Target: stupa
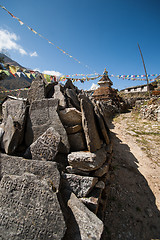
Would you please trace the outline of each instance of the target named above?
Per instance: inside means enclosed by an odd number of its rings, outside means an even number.
[[[112,99],[112,100],[116,98],[116,100],[118,96],[117,95],[117,90],[116,90],[111,87],[113,84],[113,83],[110,79],[108,75],[108,73],[106,69],[105,70],[102,77],[98,82],[98,83],[100,86],[99,88],[94,91],[93,96],[95,100],[100,100],[107,101],[111,99]]]

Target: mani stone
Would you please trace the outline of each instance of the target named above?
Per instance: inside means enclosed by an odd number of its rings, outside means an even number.
[[[81,125],[82,123],[82,115],[80,111],[79,111],[75,108],[66,108],[66,109],[59,111],[59,115],[61,120],[63,124],[63,125],[68,126]]]
[[[58,115],[57,110],[58,112],[58,99],[54,99],[50,98],[51,99],[45,99],[34,101],[31,105],[29,111],[29,115],[27,121],[27,125],[25,135],[25,142],[27,146],[29,146],[41,136],[49,127],[53,127],[59,134],[61,138],[60,149],[58,150],[62,153],[68,153],[69,151],[69,144],[67,134]]]
[[[37,100],[39,100],[45,98],[45,82],[41,75],[38,76],[32,81],[31,86],[28,92],[28,95],[27,99],[30,104],[34,101]]]
[[[77,133],[82,131],[82,126],[80,125],[73,125],[75,126],[65,127],[67,134],[72,134]]]
[[[69,99],[70,99],[71,103],[74,107],[80,111],[80,103],[77,96],[76,92],[72,89],[66,89],[66,94]]]
[[[46,180],[40,180],[33,174],[26,173],[22,176],[6,175],[2,178],[0,184],[0,239],[6,240],[10,240],[35,239],[46,239],[44,240],[52,239],[50,240],[56,239],[58,240],[63,238],[66,228],[63,216],[57,197],[57,195],[48,184]]]
[[[83,176],[89,176],[89,172],[87,172],[74,168],[71,166],[67,166],[66,169],[67,173],[80,175]]]
[[[7,99],[2,105],[2,109],[3,121],[4,125],[9,115],[16,121],[18,121],[22,126],[24,123],[24,122],[26,114],[26,102],[25,100],[21,100]]]
[[[34,142],[29,146],[24,155],[25,158],[28,158],[36,160],[40,160],[53,161],[58,152],[59,148],[60,140],[60,136],[58,132],[52,127],[49,127],[46,132],[43,134]]]
[[[75,193],[77,197],[86,197],[91,191],[95,185],[98,181],[98,178],[93,177],[83,176],[72,174],[63,174],[63,177],[66,181],[66,183],[70,190]]]
[[[93,173],[93,176],[100,177],[102,177],[104,174],[108,173],[109,169],[109,162],[108,161],[106,162],[98,169]]]
[[[100,129],[107,145],[111,142],[110,141],[108,134],[107,129],[105,125],[105,123],[103,119],[97,106],[94,107],[96,108],[94,108],[96,116],[98,120]]]
[[[71,151],[78,151],[85,150],[86,148],[86,143],[85,139],[84,134],[83,132],[81,132],[77,133],[68,135],[68,138],[71,149]]]
[[[68,159],[69,165],[80,170],[85,171],[90,171],[95,170],[99,168],[103,165],[106,160],[106,152],[104,148],[100,148],[102,149],[98,150],[94,153],[83,151],[75,152],[71,152],[73,153],[68,154]]]
[[[54,86],[54,93],[53,98],[55,99],[59,99],[59,105],[63,110],[66,106],[66,101],[64,96],[61,90],[61,88],[60,84],[56,84],[58,85]]]
[[[85,203],[85,207],[86,205],[88,209],[94,213],[97,214],[99,205],[99,199],[94,197],[87,197],[89,198],[85,197],[87,198],[79,198],[82,202],[84,205]]]
[[[12,154],[21,143],[22,143],[24,135],[24,130],[26,115],[26,102],[22,100],[11,100],[9,99],[5,101],[2,106],[3,119],[4,129],[4,133],[2,141],[2,146],[7,154]]]
[[[5,154],[1,154],[0,161],[1,170],[0,173],[0,179],[5,175],[16,175],[20,176],[24,174],[26,172],[31,173],[37,176],[38,179],[46,179],[54,188],[58,190],[59,188],[60,180],[60,176],[59,172],[57,168],[57,163],[55,162],[47,161],[31,160],[27,160],[21,157],[14,156],[10,156]]]
[[[9,154],[13,154],[18,146],[19,145],[20,145],[22,138],[22,127],[18,122],[13,120],[13,118],[9,115],[6,121],[5,126],[4,132],[2,140],[2,147],[5,151],[5,153]]]
[[[95,119],[95,115],[93,105],[91,101],[86,97],[81,95],[81,102],[82,120],[82,124],[84,131],[86,139],[88,149],[90,152],[94,152],[101,148],[101,142],[97,128]]]
[[[72,193],[69,200],[68,201],[68,205],[71,210],[72,215],[71,213],[69,220],[68,221],[68,227],[65,237],[66,235],[67,239],[81,240],[88,240],[86,239],[95,240],[100,240],[103,230],[103,222],[92,212]],[[74,235],[74,239],[73,237]]]

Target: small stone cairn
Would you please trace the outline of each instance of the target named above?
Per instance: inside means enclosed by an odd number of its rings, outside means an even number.
[[[85,95],[85,92],[78,90],[69,79],[64,86],[56,82],[52,83],[47,83],[41,74],[32,83],[28,95],[27,100],[21,99],[7,99],[3,104],[2,108],[3,120],[0,126],[0,137],[1,149],[0,164],[1,168],[0,175],[0,239],[8,240],[35,239],[47,239],[82,240],[92,239],[96,240],[100,239],[103,231],[103,220],[105,207],[109,191],[109,167],[111,162],[112,150],[112,145],[105,115],[105,109]]]

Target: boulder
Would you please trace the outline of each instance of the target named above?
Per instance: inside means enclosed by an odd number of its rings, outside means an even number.
[[[87,144],[88,149],[90,152],[94,152],[101,148],[101,140],[98,132],[96,123],[95,118],[94,108],[92,102],[86,97],[81,95],[81,102],[82,120],[82,124],[84,131]]]
[[[27,160],[21,157],[13,156],[9,156],[5,154],[1,154],[0,163],[1,168],[0,175],[0,179],[5,175],[16,175],[20,176],[24,174],[26,172],[31,173],[37,176],[38,179],[46,179],[54,188],[58,190],[59,188],[60,179],[60,175],[58,170],[57,167],[57,163],[48,161],[31,160]]]
[[[85,207],[86,205],[88,209],[94,213],[97,214],[99,205],[99,199],[94,197],[87,197],[89,198],[86,197],[84,198],[79,198],[79,200],[81,200],[84,205],[85,203]]]
[[[41,135],[38,139],[29,146],[24,155],[25,158],[35,159],[36,160],[40,160],[53,161],[58,152],[60,143],[60,136],[58,132],[52,127],[51,127],[47,129],[45,133]]]
[[[0,125],[0,147],[1,145],[1,140],[3,136],[4,132],[4,123]]]
[[[0,210],[1,214],[0,221],[0,239],[6,240],[11,239],[15,239],[19,240],[24,239],[62,239],[66,230],[64,219],[56,194],[48,184],[46,180],[39,180],[34,174],[26,173],[21,176],[8,175],[4,175],[0,183]]]
[[[34,79],[32,80],[34,81],[32,81],[30,89],[29,88],[27,99],[30,104],[33,102],[33,101],[42,99],[46,97],[45,86],[45,82],[47,85],[47,83],[44,78],[40,75],[39,75]]]
[[[62,86],[61,88],[60,84],[56,84],[58,85],[54,86],[54,93],[53,98],[55,99],[59,99],[59,105],[61,109],[64,109],[66,106],[66,101],[64,96],[61,90]]]
[[[59,111],[59,115],[61,120],[63,124],[63,125],[68,126],[81,125],[82,121],[82,115],[80,111],[79,111],[75,108],[66,108],[66,109]]]
[[[80,102],[79,101],[76,93],[75,90],[71,89],[66,89],[66,94],[68,98],[69,98],[72,105],[74,107],[80,111]]]
[[[83,176],[89,176],[89,172],[87,172],[80,170],[76,168],[74,168],[71,166],[66,166],[66,169],[67,173],[80,175]]]
[[[62,153],[68,153],[70,148],[66,131],[63,126],[58,114],[58,99],[54,99],[50,98],[52,99],[45,99],[39,100],[32,102],[32,103],[29,110],[29,116],[28,116],[26,129],[25,136],[25,142],[27,146],[29,146],[41,136],[49,127],[53,127],[59,134],[61,138],[61,142],[59,151]]]
[[[24,136],[24,129],[26,117],[26,101],[24,100],[17,100],[9,99],[5,101],[2,106],[3,122],[4,125],[3,126],[4,132],[2,142],[2,146],[7,154],[11,154],[15,152],[16,148],[22,143]]]
[[[3,123],[5,124],[9,115],[16,121],[20,123],[18,124],[24,125],[24,123],[26,115],[26,101],[22,99],[10,99],[8,98],[2,105],[2,109]]]
[[[94,153],[83,151],[75,152],[71,152],[73,153],[68,154],[68,159],[69,165],[80,170],[85,171],[91,171],[95,170],[99,168],[103,165],[106,160],[106,152],[104,148],[100,148],[102,149],[98,150]]]
[[[98,169],[93,173],[93,176],[100,177],[101,177],[105,174],[108,173],[109,169],[109,165],[108,161],[106,162]]]
[[[51,82],[47,83],[47,85],[45,87],[45,92],[46,98],[52,98],[54,93],[54,86],[58,84],[57,82]]]
[[[82,125],[73,125],[75,126],[65,127],[67,134],[72,134],[77,133],[82,131]]]
[[[67,174],[63,174],[63,177],[66,181],[66,186],[75,193],[77,197],[86,197],[93,188],[98,181],[98,178],[93,177],[83,176],[73,174],[69,174],[65,173]]]
[[[91,239],[92,240],[100,240],[103,230],[103,222],[92,212],[72,193],[69,200],[68,201],[68,205],[71,210],[71,213],[70,218],[68,221],[68,227],[67,231],[65,235],[66,239],[83,240]]]
[[[81,151],[86,149],[87,147],[86,148],[86,143],[85,139],[84,134],[83,132],[81,132],[77,133],[68,135],[68,138],[71,149],[71,151]]]
[[[20,143],[21,143],[22,139],[22,131],[23,131],[21,127],[22,127],[18,122],[13,120],[13,118],[9,115],[7,119],[5,124],[5,128],[1,145],[2,145],[2,147],[5,151],[5,153],[9,154],[13,154]]]
[[[108,127],[105,126],[105,123],[100,113],[99,108],[95,105],[94,109],[99,125],[99,129],[101,132],[106,144],[108,145],[110,142],[110,140],[108,134]]]

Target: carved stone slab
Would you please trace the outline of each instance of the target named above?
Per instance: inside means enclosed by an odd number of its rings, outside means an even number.
[[[66,234],[67,238],[67,239],[82,240],[92,239],[93,240],[100,240],[103,230],[103,222],[92,212],[72,193],[69,200],[68,201],[68,205],[72,212],[72,216],[71,214],[69,221],[68,219],[68,224],[70,227],[69,226]],[[74,238],[71,237],[75,236],[74,237]]]
[[[46,180],[38,180],[36,176],[32,174],[26,173],[21,176],[5,175],[2,179],[0,183],[0,239],[7,240],[37,239],[38,240],[42,239],[46,240],[50,239],[51,240],[56,239],[58,240],[63,238],[66,228],[62,212],[58,201],[57,196],[49,186]]]
[[[94,177],[83,176],[72,174],[63,174],[63,178],[67,181],[67,184],[71,190],[75,193],[77,197],[83,197],[87,196],[87,195],[93,188],[98,181],[98,178]]]
[[[5,154],[1,154],[0,157],[0,164],[1,168],[0,175],[0,179],[5,175],[18,175],[18,176],[22,175],[26,172],[31,173],[37,176],[38,179],[47,179],[47,181],[53,185],[57,189],[59,189],[60,177],[59,171],[58,171],[56,162],[47,161],[31,160],[27,160],[23,158],[14,156],[9,156]]]
[[[68,159],[69,165],[80,170],[85,171],[90,171],[95,170],[99,168],[103,165],[107,158],[105,149],[103,148],[101,148],[94,153],[83,151],[72,152],[69,154],[68,155]]]
[[[58,99],[54,99],[50,98],[52,99],[45,99],[34,101],[31,105],[29,111],[29,115],[27,121],[27,127],[25,135],[25,141],[27,146],[31,145],[31,144],[39,138],[49,127],[52,127],[60,134],[61,138],[61,146],[60,151],[63,153],[68,153],[69,151],[69,144],[67,134],[58,115]]]
[[[24,156],[27,158],[35,159],[36,160],[40,160],[53,161],[57,153],[58,153],[60,141],[60,136],[58,132],[52,127],[49,127],[46,132],[39,137],[35,142],[31,144],[29,148],[27,150]]]
[[[101,142],[97,127],[95,119],[95,115],[92,102],[86,97],[85,96],[81,96],[81,102],[82,120],[82,124],[84,131],[88,148],[88,149],[90,152],[94,152],[101,148]]]

